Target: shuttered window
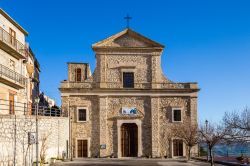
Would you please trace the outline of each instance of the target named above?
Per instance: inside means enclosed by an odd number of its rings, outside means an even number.
[[[75,74],[76,78],[75,77],[76,81],[77,82],[81,82],[81,70],[82,69],[78,68],[75,70]]]

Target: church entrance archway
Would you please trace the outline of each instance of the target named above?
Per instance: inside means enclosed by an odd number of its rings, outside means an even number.
[[[138,153],[138,126],[134,123],[123,123],[121,126],[121,153],[122,157],[137,157]]]

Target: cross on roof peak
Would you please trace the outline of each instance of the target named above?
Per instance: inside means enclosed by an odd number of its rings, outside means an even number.
[[[132,19],[131,15],[130,17],[128,13],[126,17],[123,18],[127,21],[127,28],[129,28],[129,23],[130,19]]]

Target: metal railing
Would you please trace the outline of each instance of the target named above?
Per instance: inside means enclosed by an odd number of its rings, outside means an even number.
[[[144,82],[140,83],[136,82],[134,83],[134,87],[130,89],[151,89],[152,84],[154,84],[156,89],[196,89],[198,88],[197,83],[156,83]],[[61,83],[61,88],[91,88],[95,87],[97,83],[85,82],[75,82],[65,81]],[[103,84],[106,84],[106,88],[110,88],[123,89],[123,83],[121,82],[103,82]]]
[[[12,36],[6,31],[2,28],[0,26],[0,41],[4,42],[6,44],[12,48],[20,54],[24,56],[25,56],[25,45],[23,44],[14,37]]]
[[[62,115],[61,109],[51,107],[39,106],[38,109],[37,115],[40,116],[50,116],[57,117],[61,117]],[[37,112],[36,106],[32,106],[31,115],[36,115],[36,110]]]
[[[0,65],[0,77],[4,76],[12,80],[16,83],[18,83],[22,85],[23,86],[27,85],[26,84],[26,80],[27,80],[25,77],[18,73],[13,70],[12,70],[5,66],[1,64]]]
[[[50,107],[44,106],[40,106],[39,105],[38,110],[36,105],[34,105],[22,102],[14,102],[10,100],[8,100],[0,99],[0,115],[36,115],[36,110],[38,116],[44,116],[59,117],[63,116],[62,114],[62,110],[59,108],[54,106]]]

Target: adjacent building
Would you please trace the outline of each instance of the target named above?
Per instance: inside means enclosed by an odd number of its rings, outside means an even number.
[[[60,87],[63,113],[70,116],[71,121],[70,126],[70,153],[74,158],[85,157],[106,157],[110,156],[117,157],[177,157],[186,155],[185,145],[181,138],[176,138],[171,135],[170,127],[187,121],[194,124],[197,124],[197,97],[199,89],[197,83],[177,83],[170,80],[163,74],[161,67],[161,58],[164,46],[130,29],[125,30],[92,45],[96,59],[96,68],[92,74],[88,63],[78,63],[72,62],[68,63],[68,79],[61,82]]]
[[[39,79],[40,67],[38,62],[34,54],[29,46],[26,42],[25,38],[28,36],[28,32],[23,28],[3,10],[0,8],[0,114],[31,114],[31,106],[33,101],[35,97],[38,97],[39,93]]]

